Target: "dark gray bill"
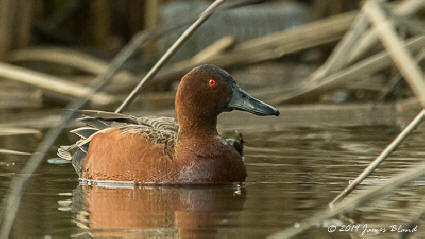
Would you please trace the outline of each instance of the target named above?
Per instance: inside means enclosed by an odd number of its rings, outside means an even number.
[[[250,96],[236,85],[234,85],[233,88],[233,93],[232,97],[227,106],[228,111],[234,110],[238,110],[245,111],[258,115],[274,115],[278,116],[280,113],[276,108],[267,104],[260,100]]]

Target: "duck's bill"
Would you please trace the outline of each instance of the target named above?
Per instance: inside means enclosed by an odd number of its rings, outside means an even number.
[[[258,115],[274,115],[278,116],[280,113],[276,108],[267,104],[260,100],[250,96],[244,91],[238,87],[236,85],[233,90],[233,94],[232,97],[227,106],[228,111],[234,110],[238,110],[245,111]]]

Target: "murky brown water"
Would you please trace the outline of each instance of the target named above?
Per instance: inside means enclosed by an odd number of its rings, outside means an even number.
[[[12,234],[13,238],[67,238],[107,237],[148,238],[263,238],[271,233],[290,226],[324,208],[347,185],[348,181],[354,179],[364,168],[401,129],[396,126],[376,126],[341,128],[333,127],[279,128],[270,126],[269,130],[265,127],[252,127],[242,130],[246,143],[245,151],[248,174],[247,182],[243,185],[224,186],[166,187],[149,186],[132,188],[116,188],[92,186],[79,186],[71,164],[55,164],[44,162],[32,179],[23,200]],[[415,206],[421,199],[424,186],[419,183],[412,183],[395,194],[347,215],[362,227],[358,231],[329,233],[327,226],[336,225],[340,230],[340,220],[328,221],[328,225],[314,228],[301,235],[300,238],[361,238],[361,231],[365,224],[371,227],[401,225],[416,211]],[[386,179],[402,169],[425,161],[425,127],[420,127],[388,161],[384,163],[370,179]],[[8,189],[11,178],[28,159],[24,156],[0,156],[0,194],[2,199]],[[27,151],[33,151],[40,139],[34,136],[9,136],[0,138],[0,148],[10,148]],[[380,234],[368,233],[366,237],[397,238],[400,234],[388,231]],[[60,143],[64,143],[71,138],[65,134]],[[419,231],[425,232],[425,226],[419,226]],[[359,189],[363,190],[371,185],[362,185]],[[375,184],[381,181],[377,180],[368,182]]]

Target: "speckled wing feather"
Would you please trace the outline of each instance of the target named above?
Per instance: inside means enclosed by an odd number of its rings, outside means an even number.
[[[138,124],[130,124],[119,127],[123,133],[143,133],[155,144],[164,144],[164,153],[168,155],[171,159],[174,152],[174,148],[177,138],[178,129],[178,125],[175,119],[171,117],[137,117]]]

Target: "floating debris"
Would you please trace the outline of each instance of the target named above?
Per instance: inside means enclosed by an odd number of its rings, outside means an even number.
[[[72,204],[72,200],[70,199],[67,199],[63,200],[59,200],[57,203],[62,207],[68,207]]]
[[[58,196],[72,196],[74,195],[70,192],[66,192],[68,193],[58,193]]]
[[[380,184],[388,182],[391,179],[365,179],[359,184],[363,185]],[[412,181],[415,186],[424,186],[425,184],[425,180],[414,180],[416,181]],[[349,180],[349,184],[352,184],[354,180]]]
[[[72,162],[69,160],[67,160],[59,158],[52,158],[50,159],[49,159],[46,161],[50,164],[68,164]]]

